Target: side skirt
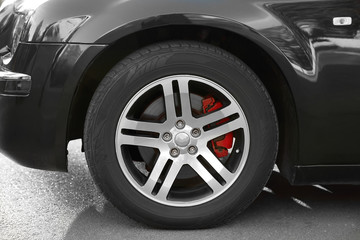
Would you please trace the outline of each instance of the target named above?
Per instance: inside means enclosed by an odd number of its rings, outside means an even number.
[[[314,165],[310,166],[295,166],[294,168],[295,172],[295,176],[290,183],[293,185],[300,185],[329,184],[347,184],[360,185],[360,165]]]

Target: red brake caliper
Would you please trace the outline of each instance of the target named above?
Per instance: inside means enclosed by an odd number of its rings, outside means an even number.
[[[226,134],[225,134],[211,141],[212,146],[215,153],[218,158],[226,157],[228,154],[228,149],[232,148],[233,142],[233,133],[231,132]],[[209,97],[202,100],[203,109],[203,113],[208,113],[216,110],[222,107],[223,106],[221,102],[215,102],[215,100],[213,97]],[[225,123],[229,121],[229,118],[225,118],[216,123],[216,125],[219,125]]]

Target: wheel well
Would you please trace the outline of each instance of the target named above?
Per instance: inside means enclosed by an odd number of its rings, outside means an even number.
[[[216,28],[199,26],[167,26],[145,30],[129,35],[108,46],[101,55],[96,58],[80,81],[71,106],[70,115],[70,121],[68,127],[68,140],[82,138],[85,118],[88,107],[93,94],[100,82],[109,70],[118,62],[134,51],[145,46],[158,42],[172,40],[190,40],[202,42],[217,46],[235,55],[248,65],[259,77],[266,87],[274,103],[278,118],[280,134],[280,141],[278,159],[278,165],[281,171],[289,178],[291,174],[289,171],[282,171],[289,168],[292,162],[296,161],[297,151],[297,120],[294,101],[290,89],[286,80],[280,69],[271,57],[261,48],[249,40],[232,32]]]

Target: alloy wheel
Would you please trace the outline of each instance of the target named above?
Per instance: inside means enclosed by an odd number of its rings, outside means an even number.
[[[210,79],[192,75],[171,75],[157,80],[145,86],[128,102],[119,119],[116,131],[115,141],[116,153],[119,164],[126,178],[136,190],[148,198],[158,203],[170,206],[185,207],[194,206],[208,202],[223,194],[240,176],[247,160],[250,144],[250,133],[246,117],[240,105],[228,91]],[[204,100],[210,97],[222,106],[211,112],[204,112]],[[231,145],[228,149],[216,148],[216,141],[220,141],[231,132]],[[226,151],[226,154],[219,156],[218,151]]]

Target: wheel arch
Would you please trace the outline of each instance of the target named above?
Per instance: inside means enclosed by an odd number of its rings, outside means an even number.
[[[277,163],[282,174],[292,183],[294,175],[293,167],[298,155],[298,127],[296,105],[288,81],[290,79],[296,79],[296,74],[290,63],[277,47],[260,34],[244,25],[218,18],[206,18],[206,26],[204,22],[205,16],[195,18],[186,17],[193,20],[183,23],[183,18],[173,18],[175,22],[171,23],[168,15],[134,22],[110,32],[99,39],[96,43],[109,43],[108,47],[100,54],[94,60],[80,79],[70,107],[67,131],[68,141],[77,138],[83,138],[83,128],[86,114],[91,98],[99,83],[110,69],[119,61],[138,49],[157,42],[175,40],[190,40],[203,42],[217,46],[235,55],[247,64],[261,79],[269,92],[276,108],[280,132],[280,143]]]

